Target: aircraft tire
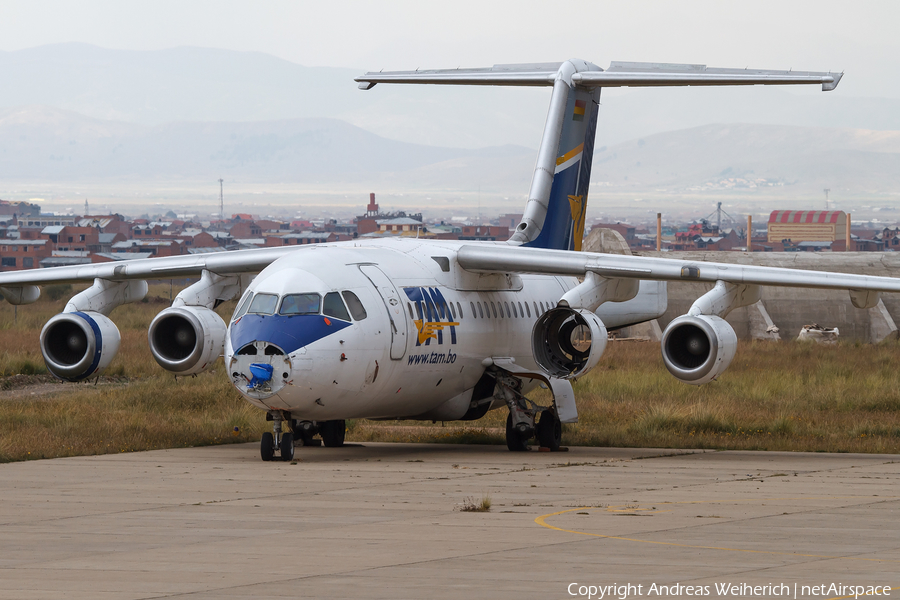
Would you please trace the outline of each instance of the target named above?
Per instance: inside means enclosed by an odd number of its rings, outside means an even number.
[[[270,432],[266,432],[262,434],[260,446],[260,453],[263,461],[269,461],[273,460],[275,448],[274,435]]]
[[[332,420],[319,424],[319,432],[322,438],[325,447],[341,447],[344,443],[346,424],[344,420]]]
[[[314,440],[316,429],[310,421],[300,421],[294,420],[292,423],[292,430],[295,437],[304,446],[316,446],[322,444],[318,440]]]
[[[294,456],[294,438],[292,433],[286,433],[282,434],[279,446],[281,460],[287,462],[293,460]]]
[[[561,444],[561,422],[553,410],[546,410],[541,413],[540,420],[537,427],[537,437],[541,447],[550,449],[552,451],[558,451]]]
[[[522,452],[528,450],[527,440],[523,438],[519,432],[512,426],[512,415],[509,413],[506,423],[506,439],[508,450],[514,452]]]

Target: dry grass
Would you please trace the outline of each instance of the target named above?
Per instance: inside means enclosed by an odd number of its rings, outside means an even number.
[[[479,501],[472,497],[466,497],[461,505],[460,504],[459,510],[463,512],[488,512],[491,510],[492,502],[490,496],[486,495]]]
[[[581,422],[564,427],[563,443],[569,445],[900,453],[900,344],[819,346],[793,343],[743,343],[730,369],[717,381],[698,388],[677,382],[665,371],[655,343],[612,342],[597,369],[574,384]],[[257,440],[268,427],[263,413],[242,399],[223,375],[221,365],[198,377],[175,379],[155,365],[147,347],[146,329],[157,312],[168,306],[169,284],[151,286],[150,301],[120,307],[111,314],[122,334],[121,350],[106,373],[113,378],[101,384],[65,384],[66,391],[40,396],[0,395],[0,461],[103,453]],[[494,411],[478,422],[456,423],[349,421],[347,441],[376,441],[504,444],[505,411]],[[16,321],[13,306],[0,302],[0,376],[46,373],[37,342],[43,323],[62,309],[71,291],[56,300],[46,299],[19,309]],[[226,318],[235,304],[230,301],[217,310]],[[534,395],[539,402],[549,402],[546,390]]]
[[[900,453],[900,347],[895,343],[872,346],[853,343],[824,346],[786,342],[741,343],[733,364],[719,380],[700,387],[679,383],[664,368],[657,344],[620,342],[610,344],[598,367],[574,384],[580,417],[579,424],[563,426],[563,445],[891,453]],[[478,423],[362,422],[356,425],[350,437],[357,440],[461,442],[480,441],[503,444],[504,411],[493,411]],[[549,400],[545,391],[533,396],[546,404]]]

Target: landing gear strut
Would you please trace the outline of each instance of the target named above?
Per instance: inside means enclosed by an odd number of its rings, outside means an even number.
[[[282,424],[286,420],[290,423],[290,418],[288,414],[287,418],[281,411],[270,411],[269,415],[273,423],[273,433],[266,432],[262,435],[260,447],[260,453],[262,461],[270,461],[274,460],[276,447],[279,451],[281,461],[291,461],[294,457],[294,438],[292,432],[282,432]]]
[[[508,450],[515,452],[528,451],[528,440],[536,438],[541,447],[553,451],[559,451],[561,442],[561,422],[554,406],[540,407],[521,393],[522,380],[499,371],[496,378],[495,398],[506,401],[510,411],[506,422],[506,439]],[[539,414],[540,420],[536,421]]]

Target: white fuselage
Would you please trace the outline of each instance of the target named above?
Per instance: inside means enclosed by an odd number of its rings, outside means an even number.
[[[273,262],[257,276],[244,295],[226,336],[225,361],[236,387],[253,404],[263,409],[289,411],[294,419],[317,421],[353,418],[413,418],[452,420],[461,418],[469,408],[473,389],[485,371],[485,358],[511,356],[520,367],[537,371],[532,352],[532,326],[541,313],[555,306],[561,295],[579,283],[574,277],[471,273],[459,267],[455,255],[462,242],[402,239],[351,242],[304,247]],[[622,306],[598,313],[610,328],[636,321],[633,311]],[[250,365],[272,364],[271,380],[251,386],[252,376]],[[295,299],[312,300],[317,296],[323,299],[318,309],[310,304],[302,315],[293,315]],[[657,304],[651,309],[656,312],[665,295],[646,294],[637,298]],[[273,314],[245,313],[240,307],[256,305]],[[357,298],[366,316],[360,312],[352,297]],[[345,301],[343,307],[334,305],[338,297]]]

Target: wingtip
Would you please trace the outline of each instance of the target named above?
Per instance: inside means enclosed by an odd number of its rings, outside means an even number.
[[[822,91],[831,91],[835,89],[838,85],[844,73],[843,72],[839,73],[829,73],[832,81],[823,81],[822,86]]]

